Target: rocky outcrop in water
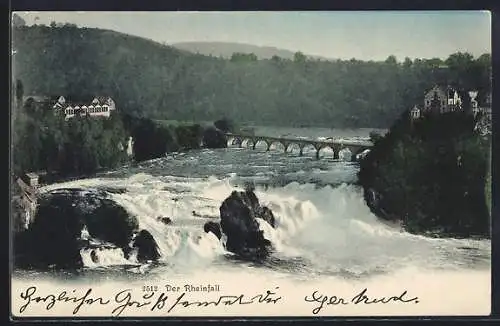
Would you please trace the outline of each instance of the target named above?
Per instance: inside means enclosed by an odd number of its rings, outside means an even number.
[[[222,232],[221,229],[220,224],[215,222],[210,221],[204,224],[204,231],[207,233],[211,232],[212,233],[217,236],[218,239],[220,240],[222,236]]]
[[[133,242],[132,247],[138,249],[137,256],[137,260],[141,263],[158,260],[160,258],[160,254],[158,248],[158,246],[153,237],[147,230],[141,230],[136,236]]]
[[[272,249],[272,245],[270,241],[264,238],[263,232],[259,228],[259,222],[255,219],[260,218],[267,221],[274,227],[274,217],[270,209],[260,206],[258,199],[252,189],[248,189],[245,191],[233,191],[229,197],[225,199],[220,208],[221,226],[223,233],[227,236],[226,249],[236,254],[243,259],[255,260],[259,260],[267,257]]]
[[[45,195],[40,200],[38,210],[34,220],[28,230],[16,235],[14,249],[15,265],[21,267],[34,267],[45,268],[49,266],[54,266],[58,268],[77,268],[82,267],[83,263],[80,253],[81,248],[88,248],[93,243],[109,244],[122,250],[126,259],[134,247],[147,260],[155,260],[159,258],[159,254],[150,248],[156,247],[156,242],[148,232],[140,229],[136,217],[128,214],[124,208],[112,201],[104,191],[76,189],[61,189]],[[129,243],[136,237],[132,248]],[[91,258],[95,260],[95,254]]]
[[[167,225],[172,223],[172,221],[169,217],[159,216],[158,215],[157,220]]]

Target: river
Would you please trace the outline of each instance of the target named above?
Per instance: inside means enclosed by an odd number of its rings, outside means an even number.
[[[347,292],[349,287],[367,287],[375,291],[390,291],[405,288],[427,298],[415,312],[424,314],[489,313],[491,242],[487,240],[455,239],[434,239],[410,234],[381,222],[372,214],[364,202],[361,188],[355,185],[359,164],[341,159],[334,160],[330,149],[321,150],[321,159],[316,160],[314,148],[305,149],[303,157],[299,156],[297,147],[287,154],[277,143],[267,153],[265,144],[258,144],[255,151],[243,145],[243,149],[232,146],[226,149],[192,151],[180,154],[170,153],[164,157],[90,178],[46,186],[45,191],[67,187],[101,187],[126,189],[125,193],[111,193],[112,199],[137,216],[141,227],[150,231],[159,245],[162,256],[160,264],[137,267],[125,259],[119,250],[98,252],[99,263],[93,263],[88,252],[81,252],[86,267],[77,273],[16,271],[15,276],[18,280],[37,279],[58,282],[76,281],[80,284],[97,284],[101,281],[135,283],[140,284],[178,280],[212,280],[226,287],[236,288],[279,283],[284,288],[298,288],[310,286]],[[247,263],[234,260],[214,235],[203,231],[203,225],[208,220],[217,220],[221,203],[234,189],[240,189],[248,180],[257,184],[256,193],[261,203],[272,209],[276,218],[276,230],[264,222],[260,223],[265,235],[273,244],[276,250],[272,257],[263,264]],[[256,135],[299,137],[314,139],[329,137],[366,141],[371,129],[346,130],[275,128],[255,128]],[[158,215],[172,218],[172,224],[166,226],[157,220]],[[451,294],[460,287],[460,296]],[[461,295],[476,299],[467,301]],[[347,314],[358,314],[355,310]]]

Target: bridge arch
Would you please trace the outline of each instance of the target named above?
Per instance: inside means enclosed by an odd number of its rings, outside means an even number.
[[[321,144],[315,148],[317,148],[317,156],[318,158],[322,156],[321,155],[323,152],[323,157],[330,157],[334,159],[338,158],[338,147],[333,144]]]
[[[230,136],[227,139],[227,145],[230,146],[236,146],[241,147],[242,143],[242,139],[240,137]]]
[[[241,147],[249,148],[253,148],[254,144],[254,139],[250,137],[242,137],[241,140]]]
[[[255,138],[254,140],[253,138],[253,143],[252,148],[255,149],[256,149],[259,144],[265,144],[266,151],[270,151],[271,141],[265,138]]]
[[[280,141],[282,140],[276,140],[274,139],[269,141],[269,148],[281,151],[285,151],[286,147],[286,142]]]
[[[360,145],[359,146],[355,145],[345,145],[341,147],[342,152],[343,151],[343,150],[347,150],[350,152],[350,156],[349,158],[348,154],[343,154],[343,156],[344,160],[349,161],[356,161],[358,154],[362,153],[364,150],[369,149],[369,147]],[[345,152],[343,152],[343,153],[347,153]]]
[[[298,142],[300,151],[299,155],[302,156],[305,154],[312,153],[317,153],[317,149],[314,145],[313,143],[299,143]]]
[[[352,150],[349,146],[345,146],[341,148],[339,152],[339,159],[343,160],[344,161],[352,161],[352,158],[356,156],[355,155]]]
[[[287,153],[293,153],[294,151],[297,153],[299,153],[301,151],[301,147],[299,143],[297,142],[281,142],[282,146],[284,147],[284,151]]]

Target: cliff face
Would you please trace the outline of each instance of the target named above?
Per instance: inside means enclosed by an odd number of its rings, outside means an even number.
[[[372,150],[360,164],[359,181],[364,189],[365,199],[372,212],[383,219],[402,222],[406,230],[413,233],[431,233],[437,235],[462,237],[477,236],[490,237],[489,213],[487,203],[487,171],[490,147],[490,138],[474,131],[475,122],[472,116],[462,113],[451,113],[425,118],[411,122],[406,112],[391,128],[387,134],[376,141]]]

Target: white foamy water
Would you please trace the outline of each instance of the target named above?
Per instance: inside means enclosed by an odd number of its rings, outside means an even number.
[[[299,259],[305,267],[309,276],[327,274],[354,277],[392,272],[400,268],[416,267],[432,270],[455,270],[463,268],[471,269],[488,265],[490,242],[486,240],[433,239],[407,233],[379,221],[370,211],[363,200],[361,189],[353,185],[343,184],[335,187],[329,186],[318,188],[311,184],[291,183],[282,188],[257,189],[256,194],[262,205],[268,206],[275,215],[277,225],[274,229],[262,219],[258,221],[265,235],[276,247],[275,255],[281,259]],[[203,226],[208,220],[219,221],[219,208],[223,200],[234,190],[242,190],[231,183],[231,177],[220,179],[214,177],[186,180],[182,178],[154,176],[142,173],[125,178],[109,178],[81,180],[49,186],[45,190],[70,187],[95,188],[125,188],[126,192],[121,194],[111,193],[110,197],[138,219],[140,228],[148,230],[158,243],[163,262],[171,264],[193,265],[204,264],[226,253],[222,244],[213,234],[204,232]],[[124,257],[111,250],[106,265],[115,258],[117,266],[124,264]],[[173,221],[167,225],[158,220],[157,216],[167,216]],[[96,264],[88,264],[89,259],[85,259],[86,267],[92,267]],[[295,271],[298,267],[291,264],[290,269]]]

